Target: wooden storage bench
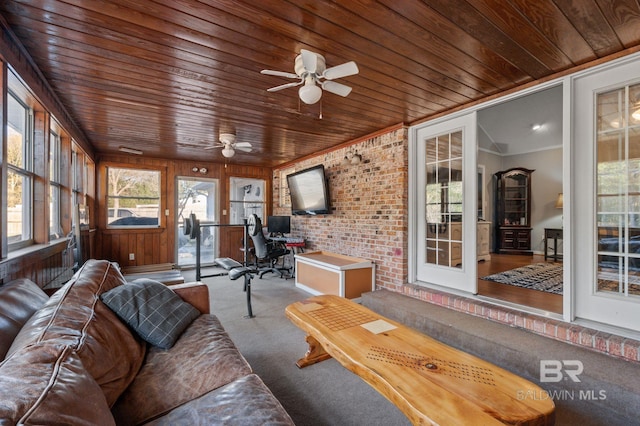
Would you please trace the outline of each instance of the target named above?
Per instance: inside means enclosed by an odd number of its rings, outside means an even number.
[[[375,282],[375,269],[372,261],[324,251],[318,251],[307,253],[295,254],[296,286],[314,295],[329,294],[354,299],[360,298],[361,294],[373,290]]]

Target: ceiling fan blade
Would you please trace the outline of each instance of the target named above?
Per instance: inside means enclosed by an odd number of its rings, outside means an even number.
[[[277,76],[289,78],[299,78],[299,76],[293,73],[271,70],[263,70],[262,69],[261,74]]]
[[[327,91],[344,97],[348,96],[352,89],[352,88],[343,84],[331,81],[322,82],[322,88]]]
[[[251,143],[247,142],[239,142],[234,145],[235,148],[250,148],[252,147]]]
[[[203,148],[204,150],[208,150],[220,148],[224,147],[221,145],[215,145],[217,146],[208,146]]]
[[[252,148],[250,147],[240,147],[236,146],[235,149],[239,151],[247,152],[251,152],[252,150]]]
[[[301,48],[301,54],[304,67],[306,71],[312,74],[316,72],[317,68],[317,60],[318,58],[316,54],[310,51]]]
[[[356,63],[352,61],[346,63],[329,68],[325,70],[322,76],[327,80],[331,80],[352,75],[360,73]]]
[[[289,83],[274,87],[267,89],[268,92],[273,92],[296,86],[302,84],[302,82],[296,82],[294,83]]]

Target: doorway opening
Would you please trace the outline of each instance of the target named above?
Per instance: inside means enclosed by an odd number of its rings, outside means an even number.
[[[477,271],[479,295],[550,312],[562,314],[563,245],[562,236],[562,203],[557,203],[563,192],[563,95],[562,84],[478,110],[477,116],[478,168],[483,171],[483,183],[479,178],[478,234],[483,227],[489,227],[489,255],[479,256]],[[505,183],[503,176],[512,169],[534,170],[527,179],[518,179]],[[478,250],[479,255],[485,251]]]

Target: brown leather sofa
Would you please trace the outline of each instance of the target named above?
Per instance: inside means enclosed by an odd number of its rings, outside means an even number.
[[[109,261],[89,260],[68,283],[49,298],[37,285],[28,280],[15,280],[0,287],[0,376],[0,424],[130,425],[137,424],[171,425],[216,424],[251,424],[292,425],[293,421],[239,352],[216,317],[210,313],[207,285],[196,283],[173,286],[174,291],[201,312],[168,351],[149,345],[118,318],[100,299],[101,294],[126,283],[119,270]]]

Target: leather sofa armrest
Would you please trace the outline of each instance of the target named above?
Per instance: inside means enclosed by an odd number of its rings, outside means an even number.
[[[171,289],[185,301],[189,303],[199,310],[203,314],[210,314],[210,306],[209,293],[207,285],[201,282],[192,282],[167,286]]]

